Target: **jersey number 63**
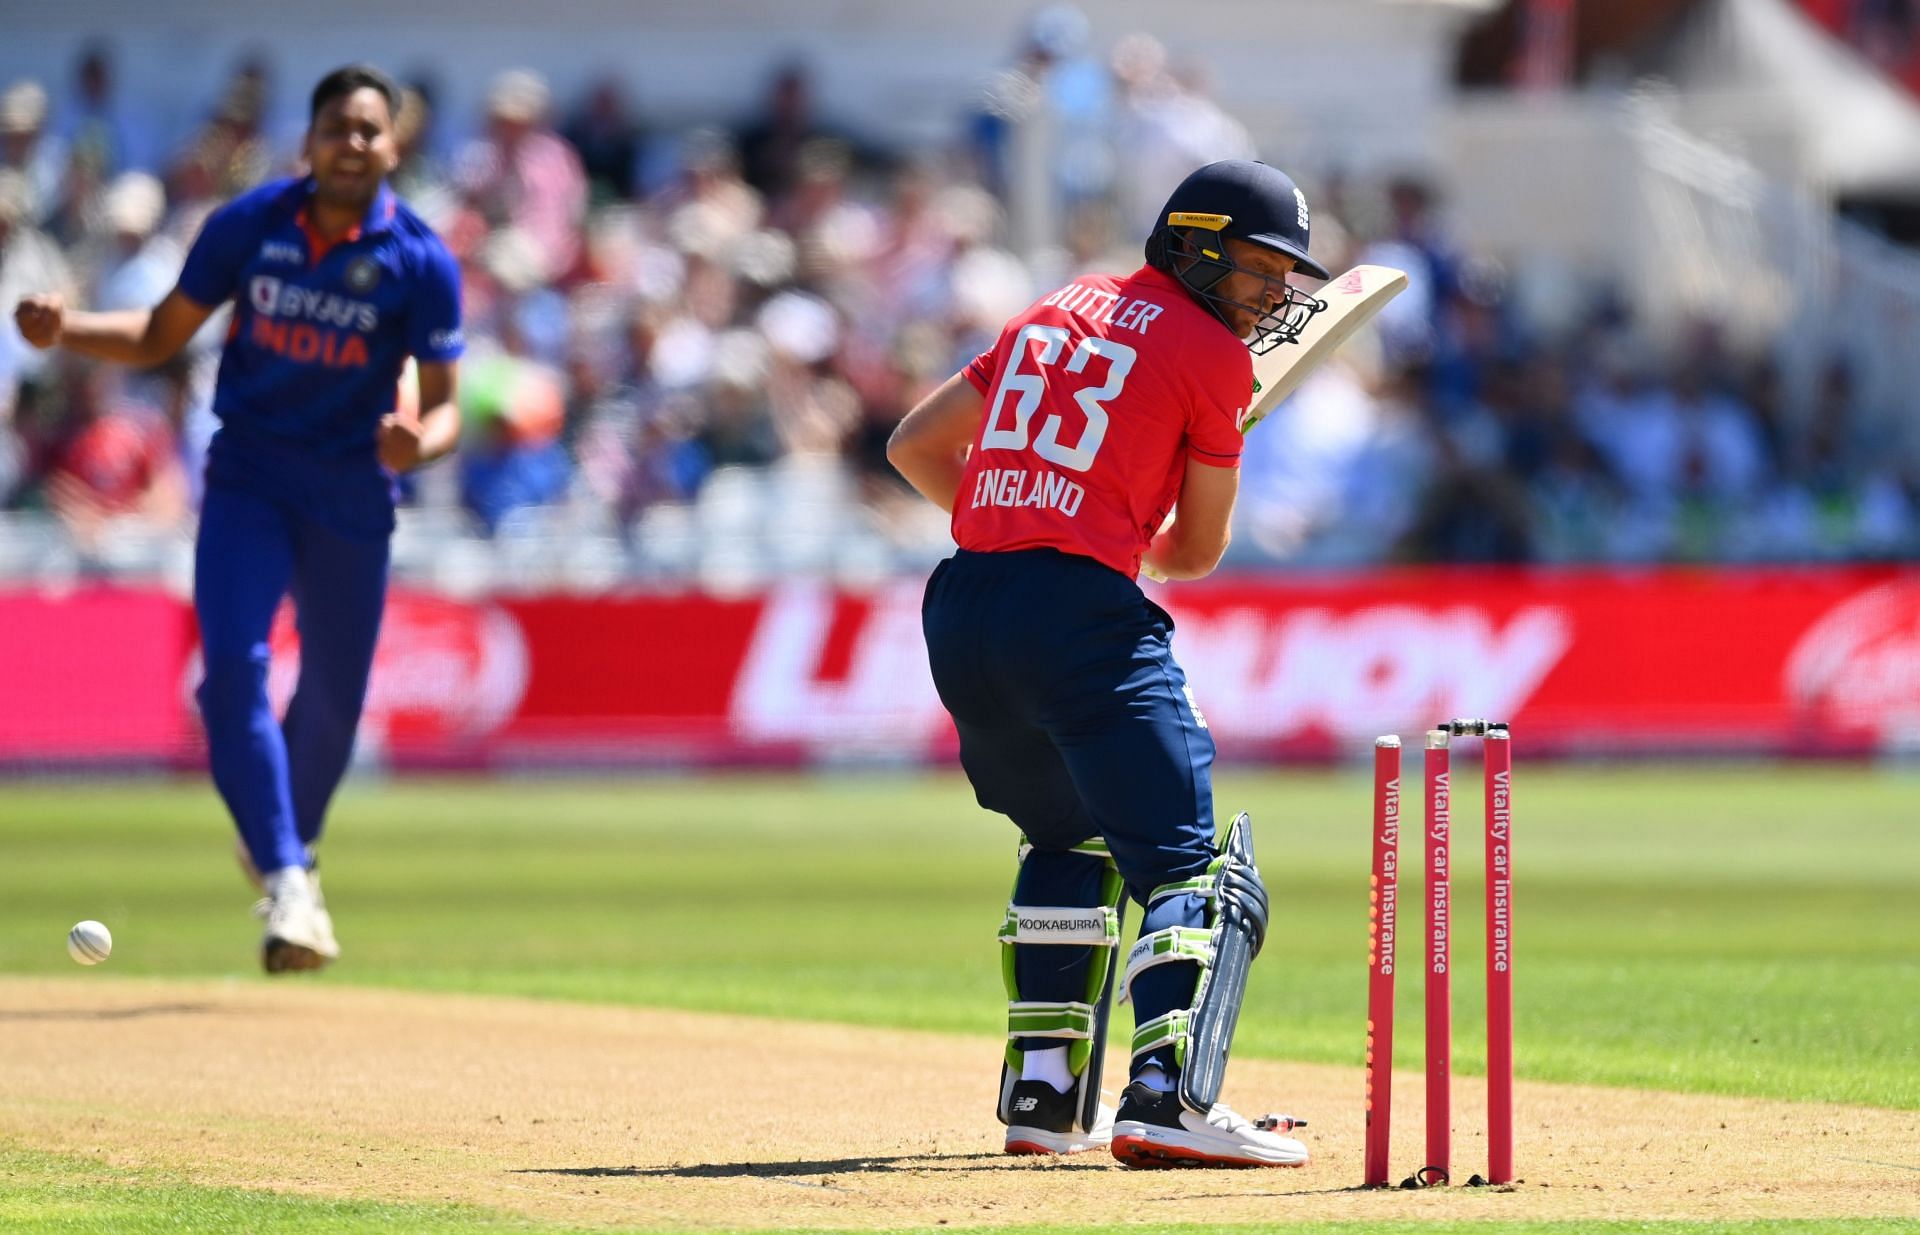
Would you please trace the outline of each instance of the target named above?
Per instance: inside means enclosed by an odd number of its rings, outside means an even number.
[[[1041,367],[1057,364],[1072,336],[1066,328],[1029,323],[1014,340],[1013,357],[996,390],[981,439],[981,449],[1031,450],[1042,459],[1068,470],[1084,472],[1090,468],[1107,432],[1109,417],[1104,403],[1118,395],[1137,356],[1134,349],[1108,338],[1083,338],[1064,364],[1067,374],[1081,374],[1092,357],[1098,356],[1108,361],[1107,381],[1099,387],[1083,387],[1072,395],[1086,420],[1078,439],[1072,446],[1061,442],[1062,418],[1056,411],[1047,415],[1037,434],[1030,438],[1030,423],[1046,390],[1047,378],[1045,372],[1021,372],[1032,343],[1038,343],[1037,362]],[[1006,404],[1010,395],[1017,397],[1009,414]]]

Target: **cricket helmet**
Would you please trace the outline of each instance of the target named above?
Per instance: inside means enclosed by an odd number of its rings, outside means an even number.
[[[1331,277],[1326,268],[1309,256],[1310,211],[1304,194],[1285,173],[1266,164],[1247,160],[1223,160],[1197,169],[1177,186],[1163,208],[1146,243],[1147,263],[1177,279],[1196,300],[1224,322],[1228,320],[1221,308],[1229,304],[1253,311],[1259,319],[1246,341],[1256,354],[1296,338],[1312,314],[1324,306],[1320,301],[1290,285],[1273,310],[1224,299],[1213,290],[1228,274],[1246,269],[1233,262],[1218,238],[1235,238],[1294,258],[1296,272],[1321,280]]]

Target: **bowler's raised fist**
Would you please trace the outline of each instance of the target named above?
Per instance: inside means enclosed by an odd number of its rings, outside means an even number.
[[[18,303],[14,315],[16,325],[24,339],[35,348],[44,349],[54,346],[59,342],[64,327],[64,300],[59,294],[47,293],[26,297]]]

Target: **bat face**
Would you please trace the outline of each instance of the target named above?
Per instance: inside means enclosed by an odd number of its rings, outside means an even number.
[[[1378,265],[1360,265],[1334,277],[1314,294],[1327,306],[1312,316],[1295,343],[1281,345],[1253,358],[1255,385],[1253,399],[1239,425],[1244,434],[1295,391],[1307,377],[1408,285],[1408,276],[1402,271]]]

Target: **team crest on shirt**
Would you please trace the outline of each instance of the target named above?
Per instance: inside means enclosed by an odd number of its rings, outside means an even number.
[[[344,274],[344,282],[348,289],[354,292],[363,294],[372,290],[380,280],[380,265],[371,257],[359,257],[349,263]]]

